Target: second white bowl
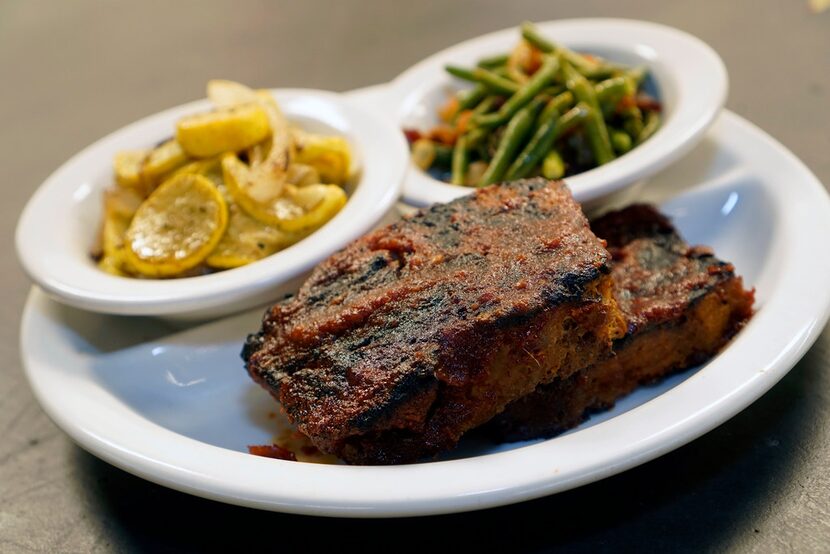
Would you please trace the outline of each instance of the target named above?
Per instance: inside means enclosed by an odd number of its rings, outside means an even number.
[[[682,156],[697,144],[723,107],[728,93],[728,78],[724,64],[715,51],[695,37],[670,27],[647,22],[619,19],[575,19],[544,22],[537,25],[542,34],[577,51],[595,54],[613,61],[634,66],[643,65],[648,68],[663,107],[662,127],[652,137],[626,154],[603,166],[569,177],[567,181],[576,199],[583,203],[602,198],[654,174]],[[517,26],[469,40],[437,53],[408,69],[393,81],[387,98],[388,108],[399,126],[425,130],[437,123],[436,110],[445,100],[449,92],[467,85],[446,74],[444,65],[474,66],[480,58],[510,51],[521,38]],[[413,166],[405,181],[404,198],[406,202],[419,206],[448,201],[472,192],[471,188],[451,185],[437,180]]]

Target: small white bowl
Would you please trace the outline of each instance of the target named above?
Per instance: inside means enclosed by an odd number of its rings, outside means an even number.
[[[703,136],[723,107],[728,93],[728,76],[722,60],[709,46],[691,35],[663,25],[625,19],[575,19],[544,22],[537,25],[543,35],[576,51],[595,54],[616,62],[647,67],[663,106],[663,120],[660,129],[648,140],[612,162],[568,178],[568,183],[576,199],[583,203],[605,197],[656,173],[691,150]],[[392,82],[387,100],[388,107],[399,126],[426,129],[437,123],[436,109],[444,102],[449,92],[469,85],[449,76],[443,68],[448,64],[472,67],[483,57],[510,51],[520,39],[520,31],[517,26],[469,40],[437,53],[408,69]],[[449,201],[471,192],[471,188],[451,185],[434,179],[418,168],[413,166],[404,183],[404,201],[419,206]]]
[[[100,140],[73,157],[48,178],[30,199],[19,220],[16,233],[17,252],[24,269],[34,282],[57,301],[90,311],[124,315],[146,315],[190,319],[202,319],[235,312],[274,300],[296,285],[314,265],[373,227],[392,207],[399,196],[408,158],[406,143],[399,130],[388,122],[332,92],[298,89],[280,89],[272,91],[288,118],[307,130],[340,134],[351,143],[360,167],[359,178],[346,205],[331,221],[302,241],[282,251],[250,265],[203,276],[163,280],[145,280],[112,276],[98,269],[89,254],[102,217],[102,191],[112,183],[112,159],[116,151],[150,146],[173,135],[176,121],[183,115],[208,110],[212,105],[206,100],[194,102],[164,111],[127,126]]]

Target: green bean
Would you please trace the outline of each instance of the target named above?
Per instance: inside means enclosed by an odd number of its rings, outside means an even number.
[[[620,76],[607,79],[600,82],[595,86],[595,93],[600,104],[607,103],[612,103],[616,104],[627,92],[634,92],[629,89],[629,81],[624,77]]]
[[[503,66],[507,63],[509,56],[508,54],[501,54],[480,59],[477,64],[479,68],[480,67],[486,69],[494,69],[498,67]]]
[[[563,62],[563,74],[566,80],[566,85],[578,101],[585,102],[594,112],[587,118],[585,128],[596,164],[601,165],[613,160],[615,156],[611,147],[609,135],[593,87],[588,80],[567,62]]]
[[[477,186],[482,187],[501,180],[513,156],[531,129],[537,111],[542,105],[540,101],[534,101],[519,110],[510,120],[502,137],[496,152],[487,169]]]
[[[611,161],[616,157],[611,147],[606,125],[603,119],[602,113],[594,110],[592,114],[586,120],[585,125],[585,129],[593,155],[595,163],[599,166]]]
[[[513,82],[519,85],[523,85],[530,80],[530,76],[527,74],[520,68],[515,65],[509,62],[506,66],[506,70],[507,76]]]
[[[459,105],[458,112],[474,107],[484,100],[488,91],[487,87],[482,84],[478,84],[474,87],[460,92],[458,96]]]
[[[481,68],[468,69],[451,65],[446,65],[445,70],[452,75],[460,79],[485,85],[489,89],[497,93],[510,95],[515,93],[520,88],[517,84],[494,73],[485,69]]]
[[[467,139],[467,151],[474,150],[484,143],[488,133],[486,129],[475,128],[464,135]]]
[[[558,139],[575,127],[582,123],[584,123],[591,114],[591,108],[586,104],[581,102],[563,114],[559,119],[557,125],[557,131],[555,135],[555,139]]]
[[[508,99],[497,113],[477,116],[472,120],[475,125],[483,127],[496,127],[505,123],[527,104],[553,79],[559,68],[559,59],[554,56],[549,56],[529,81],[525,84],[512,96]]]
[[[537,49],[544,53],[552,53],[557,49],[556,45],[540,35],[534,24],[526,20],[521,26],[521,33],[523,38]]]
[[[650,138],[659,127],[660,125],[660,117],[658,113],[654,111],[651,111],[647,113],[642,131],[637,138],[636,143],[638,145]]]
[[[446,65],[445,70],[450,74],[460,79],[472,82],[476,82],[475,78],[472,70],[456,66],[450,65]]]
[[[541,36],[535,26],[530,22],[524,22],[521,26],[521,34],[524,39],[543,53],[554,53],[558,54],[576,68],[581,73],[586,77],[597,78],[610,75],[614,72],[614,67],[610,64],[591,61],[582,55],[560,45],[556,44]]]
[[[630,136],[625,131],[619,130],[612,130],[610,133],[610,137],[612,145],[616,153],[622,155],[629,151],[632,147],[632,141]]]
[[[483,99],[473,110],[473,116],[481,114],[485,114],[489,112],[493,107],[496,103],[498,98],[497,96],[490,95]]]
[[[595,86],[595,92],[603,114],[606,118],[611,116],[616,112],[620,101],[627,93],[636,91],[636,87],[633,86],[633,82],[628,76],[620,76],[607,79],[602,81]]]
[[[577,100],[584,102],[591,108],[598,111],[599,105],[593,85],[568,62],[563,62],[562,67],[563,75],[565,79],[566,86],[572,93]]]
[[[488,147],[487,143],[484,141],[480,141],[473,149],[476,153],[479,159],[489,164],[489,162],[492,158],[491,152]]]
[[[564,176],[565,170],[565,164],[559,152],[555,150],[551,150],[545,157],[542,166],[542,175],[548,179],[560,179]]]
[[[537,129],[530,141],[522,151],[515,159],[506,173],[506,180],[513,180],[522,178],[529,174],[538,164],[543,157],[549,152],[554,142],[564,134],[585,120],[591,114],[591,109],[584,103],[580,103],[560,117],[557,111],[546,117],[544,110],[538,119],[542,122]],[[545,109],[546,112],[551,103]]]
[[[540,125],[554,117],[557,117],[575,101],[572,93],[568,91],[565,91],[551,99],[545,107],[540,115],[539,119]]]
[[[549,86],[544,89],[539,93],[550,97],[554,97],[566,91],[567,90],[565,86],[560,84],[554,84],[556,85]]]
[[[468,150],[474,149],[483,144],[488,135],[488,131],[484,129],[480,128],[474,128],[466,134],[466,146]]]
[[[508,95],[513,94],[518,91],[519,85],[512,81],[500,76],[495,73],[482,68],[475,68],[472,72],[473,78],[487,87],[494,92]]]
[[[463,135],[456,141],[453,151],[452,158],[452,166],[451,183],[457,185],[463,185],[465,182],[465,176],[468,164],[467,143],[467,137]]]
[[[450,147],[443,144],[435,143],[434,147],[435,149],[435,157],[432,166],[444,168],[450,168],[453,154],[453,148]]]
[[[622,111],[620,115],[624,118],[623,128],[628,133],[632,140],[636,140],[639,136],[643,129],[643,117],[642,112],[637,106],[632,106]]]

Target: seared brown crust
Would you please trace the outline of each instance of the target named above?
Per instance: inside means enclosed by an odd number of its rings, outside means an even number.
[[[570,374],[608,353],[611,338],[622,334],[618,312],[611,296],[606,252],[564,184],[538,179],[485,188],[468,197],[421,211],[413,217],[364,236],[320,265],[295,297],[274,305],[265,316],[261,332],[250,336],[243,352],[249,374],[279,399],[291,420],[323,451],[334,453],[351,463],[396,463],[416,460],[453,447],[464,432],[488,420],[511,401],[531,392],[537,384]]]
[[[606,240],[613,259],[614,294],[628,324],[627,335],[615,343],[613,356],[564,379],[557,379],[510,405],[488,425],[489,433],[499,440],[522,440],[550,436],[580,423],[588,413],[613,406],[614,402],[640,385],[709,360],[744,324],[752,314],[753,292],[743,290],[742,278],[735,276],[732,265],[715,258],[709,248],[688,247],[667,219],[650,206],[636,205],[607,215],[591,223],[595,233]]]

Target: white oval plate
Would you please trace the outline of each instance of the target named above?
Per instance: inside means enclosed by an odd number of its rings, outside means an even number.
[[[84,448],[120,468],[166,486],[216,500],[265,509],[318,515],[375,517],[432,514],[478,509],[530,499],[576,487],[620,472],[681,446],[730,418],[768,390],[798,361],[824,328],[830,307],[830,258],[815,255],[830,232],[830,200],[819,182],[791,153],[752,125],[727,111],[696,151],[651,182],[651,199],[683,192],[662,205],[690,241],[712,245],[720,256],[734,263],[749,285],[757,287],[758,314],[722,353],[699,369],[641,389],[569,433],[550,440],[501,446],[467,443],[444,461],[388,467],[355,467],[288,462],[248,455],[246,445],[268,443],[278,429],[268,413],[277,409],[270,396],[249,380],[238,357],[244,335],[258,329],[261,314],[257,310],[174,335],[151,320],[98,315],[62,306],[33,289],[21,324],[21,350],[26,372],[36,396],[49,416]]]
[[[699,39],[673,28],[649,22],[619,19],[573,19],[544,22],[537,25],[542,34],[577,51],[597,54],[610,60],[634,66],[643,64],[648,68],[663,106],[663,122],[653,137],[612,162],[567,179],[576,199],[582,203],[604,197],[654,174],[688,152],[697,144],[723,107],[728,92],[728,79],[725,67],[717,53]],[[411,67],[389,84],[388,108],[400,126],[426,129],[437,123],[436,110],[445,101],[448,91],[470,86],[448,75],[443,67],[448,64],[472,67],[483,57],[510,51],[521,38],[518,26],[468,40],[439,52]],[[471,192],[471,188],[451,185],[434,179],[413,165],[407,176],[404,187],[404,200],[418,206],[448,201]]]
[[[50,295],[70,305],[98,312],[128,315],[175,316],[181,318],[205,318],[240,311],[273,299],[279,285],[293,284],[321,260],[373,227],[397,200],[407,165],[407,148],[399,131],[372,110],[353,105],[340,94],[308,89],[274,89],[273,93],[288,118],[307,130],[341,135],[349,141],[358,159],[360,174],[346,205],[332,220],[297,244],[253,264],[204,276],[162,280],[122,278],[110,275],[97,268],[88,255],[101,221],[102,190],[112,184],[112,158],[117,151],[150,146],[173,135],[176,121],[184,115],[212,110],[212,104],[206,100],[185,104],[148,117],[119,130],[93,144],[68,161],[47,179],[30,199],[19,220],[16,235],[18,256],[28,275]]]

